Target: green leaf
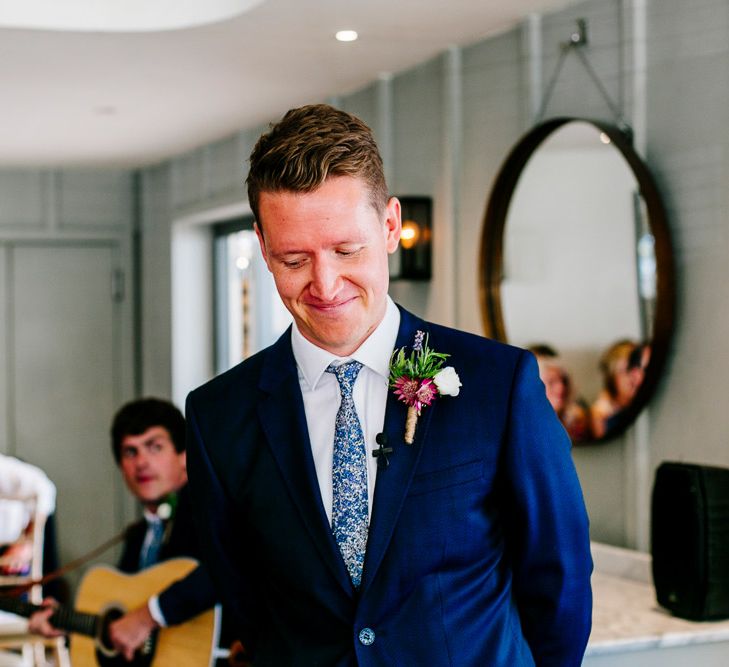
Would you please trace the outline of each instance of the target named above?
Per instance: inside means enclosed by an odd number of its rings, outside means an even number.
[[[427,335],[420,350],[411,350],[410,354],[406,356],[405,347],[394,351],[390,363],[390,383],[392,387],[397,379],[404,376],[420,380],[434,377],[441,369],[450,354],[434,352],[428,345]]]

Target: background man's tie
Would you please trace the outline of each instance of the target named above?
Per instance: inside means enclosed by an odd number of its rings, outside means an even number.
[[[146,539],[140,552],[139,564],[139,568],[143,569],[157,563],[164,536],[165,526],[163,520],[148,522],[151,530],[151,539]]]
[[[326,370],[334,374],[339,382],[341,397],[341,403],[336,416],[334,441],[332,529],[355,589],[360,586],[368,531],[368,499],[366,450],[363,433],[352,396],[353,385],[362,366],[359,362],[351,361],[339,366],[330,365]]]

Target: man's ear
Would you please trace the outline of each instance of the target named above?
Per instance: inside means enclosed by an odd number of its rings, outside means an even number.
[[[260,248],[265,262],[270,272],[271,269],[265,243],[265,239],[262,231],[257,222],[254,222],[254,230],[258,239]]]
[[[395,252],[398,246],[402,229],[401,208],[399,200],[395,197],[391,197],[388,201],[385,209],[386,215],[385,223],[386,243],[387,251],[390,255]]]

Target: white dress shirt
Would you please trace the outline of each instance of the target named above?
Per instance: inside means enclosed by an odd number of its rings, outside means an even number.
[[[389,364],[396,340],[400,323],[400,312],[388,295],[385,316],[376,329],[349,358],[340,358],[306,340],[294,324],[291,337],[293,352],[296,361],[314,462],[324,509],[331,525],[333,495],[332,478],[333,447],[336,415],[341,401],[341,394],[337,378],[331,373],[324,372],[331,363],[339,364],[353,359],[363,364],[353,387],[353,399],[365,439],[368,481],[368,511],[371,516],[378,461],[371,453],[376,447],[375,436],[383,431],[388,388]]]

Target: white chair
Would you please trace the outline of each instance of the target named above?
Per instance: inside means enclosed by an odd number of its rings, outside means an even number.
[[[47,639],[27,633],[27,619],[7,614],[0,618],[0,667],[11,666],[45,667],[48,663],[46,658],[47,648],[54,665],[58,667],[70,667],[70,662],[64,638]],[[28,540],[31,546],[31,558],[28,572],[20,575],[0,575],[0,596],[3,588],[8,590],[40,580],[43,573],[43,559],[44,529],[47,518],[39,509],[35,496],[18,496],[0,493],[0,502],[27,504],[30,520],[23,534],[23,539]],[[32,604],[40,604],[42,600],[42,587],[37,584],[29,588],[28,599]]]

